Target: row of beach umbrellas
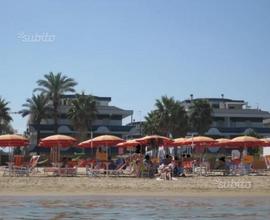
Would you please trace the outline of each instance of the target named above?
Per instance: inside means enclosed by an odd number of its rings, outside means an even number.
[[[199,136],[188,138],[178,138],[173,140],[169,138],[163,136],[155,135],[145,136],[145,137],[132,140],[125,141],[124,139],[111,135],[102,135],[82,142],[78,144],[76,139],[72,137],[64,135],[56,134],[58,135],[52,135],[42,139],[39,143],[39,146],[44,147],[53,147],[58,155],[57,158],[60,159],[60,148],[65,147],[76,146],[84,148],[90,148],[102,146],[106,146],[106,148],[111,146],[124,147],[133,147],[139,145],[148,145],[154,143],[159,146],[166,146],[164,147],[176,146],[207,147],[216,146],[228,148],[235,147],[255,147],[270,146],[270,139],[259,139],[254,137],[248,136],[241,136],[231,139],[227,139],[223,138],[219,139],[214,139],[209,137],[203,136]],[[8,134],[4,135],[0,135],[0,147],[14,147],[27,146],[29,143],[28,139],[20,135],[12,134]]]
[[[77,145],[78,147],[87,148],[102,146],[132,147],[139,145],[147,145],[154,142],[156,144],[160,146],[182,146],[205,147],[211,146],[232,147],[256,147],[269,146],[270,142],[270,139],[259,139],[254,137],[248,136],[241,136],[231,139],[222,138],[218,139],[214,139],[209,137],[203,136],[197,136],[189,138],[182,138],[172,139],[162,136],[156,135],[152,135],[132,140],[125,140],[116,136],[110,135],[102,135],[82,142]],[[71,136],[56,134],[58,135],[52,135],[42,139],[39,143],[39,146],[44,147],[68,147],[73,146],[77,144],[77,140]],[[20,135],[12,134],[7,134],[3,135],[0,135],[0,146],[3,147],[12,146],[17,147],[22,146],[26,146],[30,143],[27,138]]]

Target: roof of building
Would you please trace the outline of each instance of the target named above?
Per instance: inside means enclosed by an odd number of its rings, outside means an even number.
[[[133,111],[131,110],[125,110],[114,106],[110,106],[96,105],[98,114],[115,115],[122,115],[123,118],[127,117],[133,114]]]
[[[254,127],[256,128],[251,127],[253,128],[247,127],[240,127],[236,128],[217,128],[220,132],[225,133],[244,133],[247,129],[251,129],[258,133],[270,133],[270,128],[261,128],[263,127],[258,128]]]
[[[129,130],[133,128],[133,126],[121,126],[103,125],[99,125],[97,126],[92,126],[92,129],[94,132],[99,129],[98,128],[102,127],[106,127],[109,131],[116,132],[122,132],[120,131],[126,132],[131,131]],[[42,124],[38,126],[39,125],[33,124],[28,125],[32,127],[36,130],[39,127],[40,130],[43,131],[53,131],[54,129],[54,125],[52,124]],[[64,126],[68,128],[69,130],[73,132],[74,130],[72,126],[70,125],[58,125],[58,127]],[[89,129],[89,133],[91,131],[90,127]]]
[[[266,118],[270,118],[270,113],[266,111],[263,111],[259,109],[213,109],[212,114],[215,117],[220,117],[228,115],[228,116],[233,117],[257,117]]]
[[[110,102],[111,101],[111,97],[107,97],[93,96],[95,99],[95,100],[100,101],[106,101]],[[76,98],[76,94],[64,94],[66,95],[62,95],[61,98]]]
[[[202,100],[206,100],[210,102],[233,102],[237,103],[241,102],[243,103],[246,101],[242,100],[237,100],[222,98],[197,98],[193,99],[187,99],[182,102],[189,103],[191,103],[191,101]]]

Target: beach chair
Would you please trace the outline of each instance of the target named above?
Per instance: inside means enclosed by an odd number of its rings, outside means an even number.
[[[185,173],[192,173],[194,169],[194,162],[189,160],[185,161],[182,161],[182,165]]]
[[[266,164],[266,169],[270,169],[270,155],[265,155],[267,156],[264,156],[265,166]]]
[[[231,160],[230,166],[230,170],[229,175],[240,175],[241,173],[241,159],[235,159]]]
[[[29,163],[24,166],[18,166],[14,167],[16,175],[18,176],[22,176],[24,175],[29,176],[29,175],[37,172],[36,167],[37,169],[37,165],[40,157],[39,155],[35,155],[33,156],[32,156],[29,162]]]
[[[247,174],[251,172],[252,170],[252,166],[254,159],[255,158],[251,155],[245,155],[243,158],[242,163],[243,167],[242,165],[243,169],[243,174]]]
[[[37,167],[38,161],[40,156],[38,155],[36,156],[32,156],[29,162],[29,163],[21,165],[22,166],[13,165],[10,169],[10,167],[4,171],[3,177],[4,176],[8,175],[11,176],[28,176],[33,173],[35,172],[35,168]]]
[[[24,156],[22,155],[14,155],[13,160],[14,158],[14,166],[20,167],[18,166],[23,166],[24,158]]]
[[[89,178],[90,177],[105,176],[106,174],[107,176],[113,171],[115,170],[108,170],[104,162],[97,161],[96,164],[91,164],[90,166],[86,166],[86,174]]]
[[[51,176],[51,175],[54,176],[76,176],[77,174],[77,167],[58,167],[54,166],[56,167],[47,167],[43,169],[44,173],[45,174]]]

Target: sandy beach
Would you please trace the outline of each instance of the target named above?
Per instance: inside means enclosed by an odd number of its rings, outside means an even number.
[[[270,196],[270,176],[248,176],[226,177],[183,177],[173,181],[168,181],[152,179],[140,178],[114,177],[44,177],[35,176],[31,177],[0,177],[0,192],[1,196],[5,195],[10,196],[27,195],[31,196],[38,195],[107,195],[149,196]]]

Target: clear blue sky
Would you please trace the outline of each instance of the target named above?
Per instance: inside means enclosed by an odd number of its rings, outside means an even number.
[[[270,74],[270,0],[264,0],[193,0],[166,0],[98,0],[94,1],[54,0],[36,0],[16,1],[10,0],[1,2],[0,11],[0,74],[1,78],[0,95],[10,102],[11,111],[19,111],[26,98],[31,97],[32,91],[36,86],[36,81],[49,71],[62,72],[73,78],[78,82],[77,91],[83,90],[98,96],[111,96],[113,105],[134,110],[137,121],[141,111],[141,118],[153,108],[155,100],[163,95],[173,96],[180,100],[187,99],[191,93],[196,97],[219,97],[222,92],[226,98],[247,100],[254,107],[258,106],[263,109],[270,111],[270,98],[269,94]],[[56,37],[54,42],[24,42],[18,36],[22,33],[29,35],[47,33]],[[14,119],[13,126],[20,132],[25,131],[27,120],[13,114]]]

